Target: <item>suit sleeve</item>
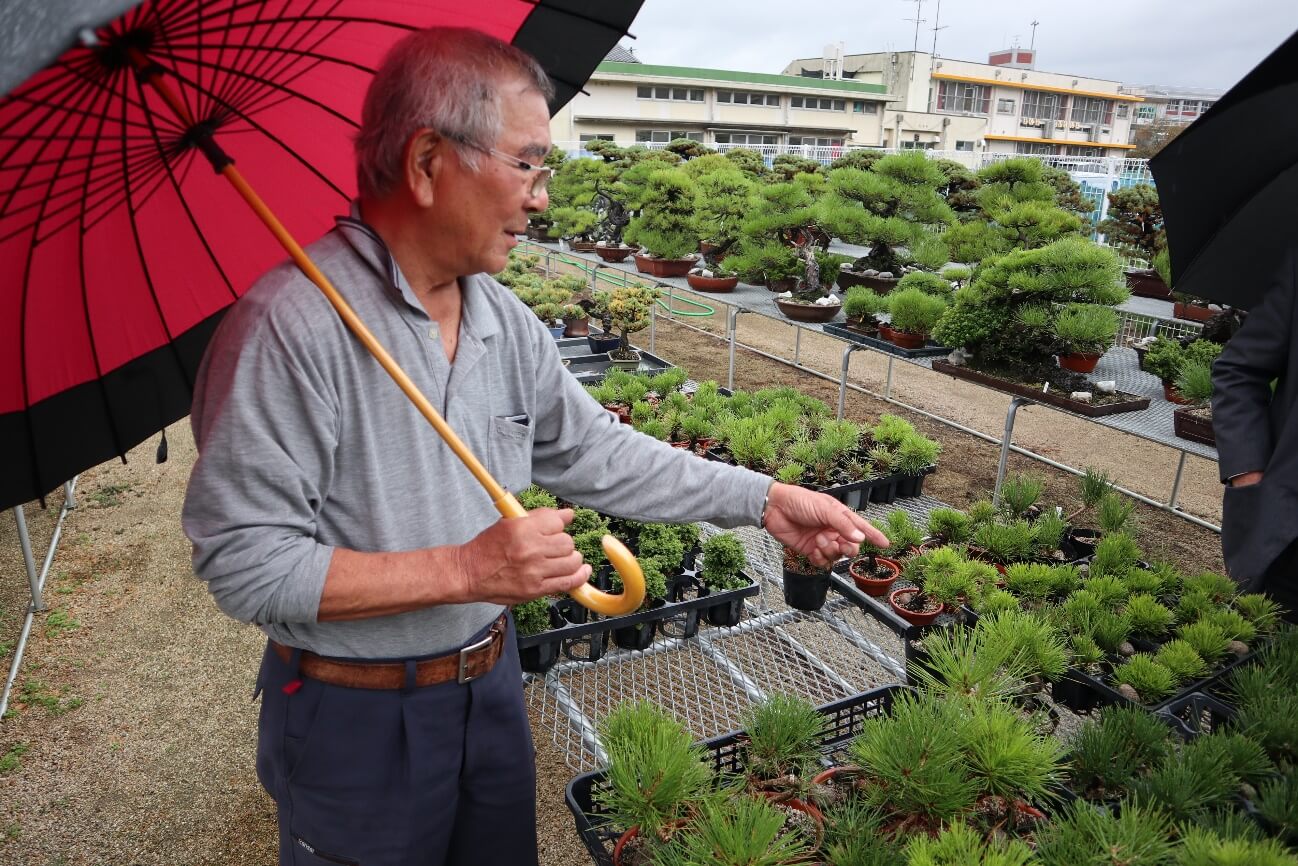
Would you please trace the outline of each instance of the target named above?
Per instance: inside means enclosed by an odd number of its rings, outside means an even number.
[[[1270,384],[1286,370],[1293,331],[1295,280],[1295,251],[1291,248],[1259,307],[1250,312],[1243,326],[1231,340],[1213,365],[1213,422],[1219,458],[1219,469],[1222,481],[1246,472],[1265,470],[1271,458],[1274,446],[1268,408],[1274,395]]]

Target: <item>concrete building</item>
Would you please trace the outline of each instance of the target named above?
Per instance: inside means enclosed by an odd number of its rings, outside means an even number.
[[[600,64],[584,89],[551,120],[551,136],[556,143],[569,147],[595,139],[609,139],[623,145],[638,143],[664,143],[675,138],[689,138],[723,150],[733,147],[751,147],[769,152],[798,146],[819,154],[852,146],[880,146],[883,142],[883,119],[892,98],[882,82],[815,79],[797,76],[646,64],[623,51],[623,60],[608,60]]]
[[[1180,87],[1164,85],[1137,85],[1128,89],[1133,93],[1143,97],[1144,102],[1137,107],[1133,115],[1133,125],[1137,127],[1159,123],[1166,123],[1181,126],[1191,123],[1208,110],[1224,94],[1223,90]]]
[[[825,80],[826,71],[847,81],[882,85],[894,98],[881,122],[881,145],[886,147],[1070,157],[1117,157],[1134,148],[1129,139],[1134,110],[1144,101],[1118,82],[1036,70],[1034,52],[1016,48],[991,53],[988,63],[955,60],[922,52],[880,52],[837,56],[828,48],[825,57],[793,60],[783,71],[785,75]]]

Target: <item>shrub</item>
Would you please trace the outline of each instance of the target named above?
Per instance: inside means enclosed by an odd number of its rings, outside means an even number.
[[[1111,346],[1118,330],[1118,317],[1116,311],[1109,307],[1092,304],[1069,304],[1055,317],[1054,332],[1072,353],[1102,353]]]
[[[626,229],[625,238],[629,243],[643,245],[651,254],[668,259],[680,259],[696,251],[699,244],[694,214],[697,191],[694,181],[684,172],[678,169],[661,169],[650,175],[646,186],[640,215],[633,219]]]
[[[871,435],[876,444],[895,449],[907,438],[916,432],[914,426],[907,420],[898,416],[888,414],[880,415],[879,422],[871,429]]]
[[[1205,404],[1211,399],[1213,392],[1212,370],[1209,364],[1197,361],[1186,360],[1180,367],[1175,379],[1175,386],[1177,391],[1183,398],[1200,405]]]
[[[1033,555],[1032,530],[1031,525],[1024,520],[1017,520],[1007,524],[989,523],[979,526],[975,531],[973,540],[975,544],[983,549],[993,561],[1003,564],[1025,561]]]
[[[737,537],[729,533],[721,533],[710,537],[702,546],[703,560],[701,575],[704,584],[715,590],[725,590],[738,588],[749,583],[742,572],[747,566],[747,562],[744,547]]]
[[[896,291],[915,288],[929,294],[945,298],[952,295],[952,287],[950,281],[939,275],[923,271],[914,271],[903,276],[895,287]]]
[[[890,323],[894,328],[909,333],[925,335],[930,334],[946,308],[946,302],[942,297],[929,294],[916,288],[891,292],[889,301]]]
[[[1164,336],[1158,336],[1146,352],[1143,363],[1145,371],[1165,381],[1174,381],[1184,358],[1184,354],[1180,342]]]
[[[1180,626],[1177,635],[1192,646],[1204,660],[1210,664],[1216,663],[1228,653],[1230,640],[1224,630],[1206,619],[1202,619],[1197,622]]]
[[[1037,476],[1021,473],[1004,480],[1001,487],[1000,499],[1008,514],[1014,518],[1024,517],[1032,506],[1039,500],[1044,488],[1044,480]]]
[[[1116,683],[1130,686],[1138,693],[1143,703],[1154,703],[1172,693],[1175,687],[1175,678],[1171,671],[1157,662],[1150,655],[1138,653],[1128,659],[1116,668],[1112,676]]]
[[[520,504],[529,511],[539,508],[558,508],[557,500],[552,494],[536,485],[531,485],[518,493],[517,498]]]
[[[551,627],[550,611],[550,598],[542,597],[515,605],[511,609],[514,617],[516,633],[520,636],[527,636],[542,633]]]
[[[887,312],[889,305],[888,299],[878,294],[873,290],[864,286],[854,286],[847,290],[844,300],[843,312],[846,317],[851,318],[861,317],[870,319],[882,313]]]
[[[972,531],[972,520],[965,514],[957,510],[948,508],[938,508],[933,510],[928,514],[927,531],[929,535],[948,544],[962,544],[968,540]]]
[[[797,696],[775,693],[764,702],[749,707],[741,717],[741,726],[747,733],[747,742],[744,748],[747,772],[758,780],[770,780],[789,775],[804,776],[815,767],[819,754],[820,742],[829,721],[809,701]]]
[[[934,838],[922,835],[911,837],[905,849],[906,863],[910,866],[988,866],[1026,866],[1033,861],[1032,849],[1019,840],[999,838],[985,839],[982,833],[976,831],[966,824],[956,823],[947,826]]]
[[[1171,731],[1163,722],[1136,706],[1109,706],[1101,711],[1098,721],[1083,725],[1078,733],[1072,757],[1072,780],[1081,793],[1093,792],[1105,798],[1123,794],[1133,781],[1164,760],[1172,751]]]

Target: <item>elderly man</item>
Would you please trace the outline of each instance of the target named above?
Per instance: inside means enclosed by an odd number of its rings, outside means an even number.
[[[544,509],[502,521],[474,480],[347,331],[314,286],[287,263],[265,275],[229,313],[214,337],[200,373],[191,419],[200,451],[183,510],[196,570],[226,614],[259,625],[270,637],[256,688],[262,697],[257,756],[258,776],[278,804],[281,863],[442,864],[535,864],[534,759],[511,624],[501,606],[573,589],[591,574],[564,531],[572,512]],[[697,459],[619,425],[562,369],[553,340],[534,316],[488,274],[501,270],[530,213],[546,208],[548,172],[538,165],[550,149],[547,78],[531,57],[473,30],[438,29],[412,34],[392,50],[368,90],[356,146],[360,197],[350,214],[308,252],[498,480],[514,492],[534,480],[564,497],[611,513],[642,520],[759,524],[820,564],[855,551],[861,539],[887,543],[861,518],[832,499],[743,470]]]

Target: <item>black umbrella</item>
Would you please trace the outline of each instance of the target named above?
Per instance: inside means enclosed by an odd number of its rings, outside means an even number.
[[[1163,210],[1175,291],[1248,310],[1257,305],[1273,280],[1286,247],[1298,243],[1298,111],[1298,36],[1296,32],[1150,162]]]

